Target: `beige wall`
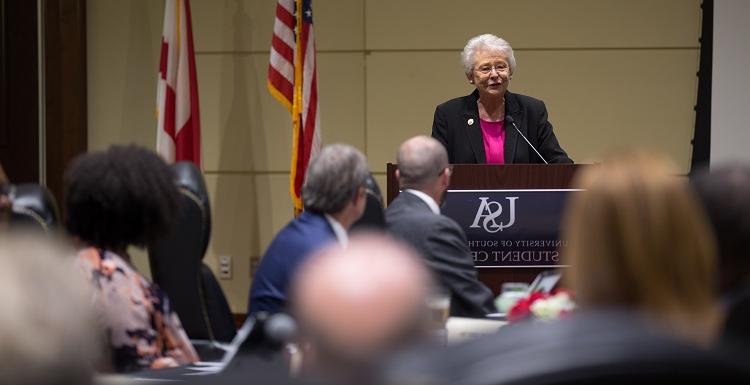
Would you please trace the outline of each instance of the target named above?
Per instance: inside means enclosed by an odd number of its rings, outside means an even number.
[[[364,150],[381,186],[385,188],[385,163],[393,160],[398,143],[415,134],[429,134],[435,104],[471,92],[459,63],[459,52],[469,37],[490,31],[507,39],[515,48],[518,65],[510,90],[544,99],[557,134],[563,146],[577,162],[594,161],[611,148],[629,146],[652,148],[670,155],[684,172],[689,168],[697,82],[700,13],[699,0],[535,0],[519,1],[477,0],[470,2],[447,0],[317,0],[314,5],[317,40],[323,143],[346,142]],[[192,0],[193,22],[198,71],[203,139],[203,168],[212,199],[214,218],[213,237],[205,260],[215,268],[218,255],[233,256],[234,278],[221,281],[234,312],[245,312],[251,261],[258,258],[278,230],[292,217],[288,186],[291,133],[288,113],[266,92],[265,83],[275,4],[274,0]],[[89,148],[100,149],[112,143],[134,142],[153,148],[155,135],[154,105],[163,2],[150,0],[93,0],[88,2]],[[140,269],[147,268],[142,252],[136,259]]]

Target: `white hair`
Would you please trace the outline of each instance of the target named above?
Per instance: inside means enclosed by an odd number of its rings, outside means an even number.
[[[474,68],[474,58],[476,53],[481,50],[498,51],[502,52],[507,58],[511,73],[515,73],[516,63],[512,47],[507,41],[497,36],[490,34],[483,34],[470,39],[465,46],[461,55],[462,61],[466,75],[470,76]]]

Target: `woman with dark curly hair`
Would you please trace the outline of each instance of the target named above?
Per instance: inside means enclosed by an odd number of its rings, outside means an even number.
[[[131,245],[142,247],[169,230],[176,215],[178,195],[170,169],[158,155],[144,148],[131,146],[113,146],[103,152],[94,152],[80,156],[70,166],[65,176],[65,203],[66,213],[65,226],[80,246],[77,257],[79,264],[95,290],[95,298],[111,349],[114,369],[121,372],[151,368],[171,367],[197,361],[198,357],[165,293],[138,273],[131,262],[126,249]]]

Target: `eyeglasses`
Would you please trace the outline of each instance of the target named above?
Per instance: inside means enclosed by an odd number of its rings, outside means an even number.
[[[476,67],[476,71],[482,74],[486,75],[491,73],[493,69],[498,73],[501,73],[507,70],[508,68],[507,64],[503,63],[497,63],[499,64],[492,65],[486,64],[488,65],[483,65],[477,68]]]

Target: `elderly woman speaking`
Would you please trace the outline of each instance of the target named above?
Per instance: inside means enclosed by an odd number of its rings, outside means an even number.
[[[516,63],[512,48],[505,40],[489,33],[470,39],[461,54],[468,83],[475,85],[476,89],[472,94],[450,100],[436,107],[431,135],[446,147],[450,163],[510,164],[537,163],[573,163],[561,147],[548,121],[545,104],[540,100],[508,91],[508,86],[516,67]]]

